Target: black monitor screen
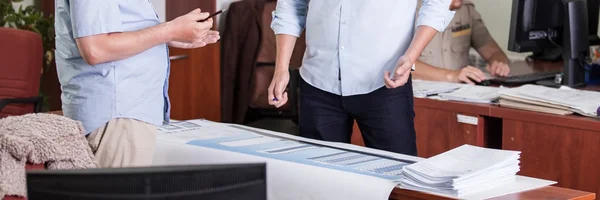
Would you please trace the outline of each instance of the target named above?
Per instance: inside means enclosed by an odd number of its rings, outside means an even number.
[[[168,199],[195,200],[199,199],[214,200],[246,199],[251,200],[265,200],[267,195],[266,182],[266,169],[265,164],[245,164],[241,165],[219,165],[130,168],[93,169],[77,170],[59,170],[55,171],[47,170],[27,171],[27,187],[29,200],[51,199],[72,200],[140,200],[144,199],[151,200]]]

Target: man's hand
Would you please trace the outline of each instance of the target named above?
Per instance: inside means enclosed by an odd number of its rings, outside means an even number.
[[[285,91],[289,82],[290,77],[288,69],[288,67],[281,67],[278,69],[286,69],[284,70],[276,70],[273,77],[272,81],[268,89],[268,100],[269,104],[279,108],[286,104],[288,100],[288,95]]]
[[[198,45],[204,42],[205,38],[208,36],[213,24],[213,20],[209,19],[204,22],[199,22],[197,21],[206,19],[209,15],[209,13],[203,12],[199,9],[195,9],[187,14],[179,17],[171,21],[167,22],[169,29],[170,29],[171,41],[174,41],[184,43],[194,44]]]
[[[169,46],[175,47],[177,48],[190,49],[203,47],[209,44],[211,44],[215,43],[220,39],[220,35],[218,31],[212,31],[212,30],[208,32],[208,33],[204,38],[203,40],[196,42],[190,43],[174,41],[169,42]]]
[[[384,79],[386,87],[391,89],[392,88],[396,88],[402,86],[407,83],[412,67],[413,67],[414,63],[408,56],[404,55],[399,59],[393,74],[392,75],[390,79],[390,72],[386,71],[384,75]]]
[[[453,71],[452,71],[450,75],[453,82],[462,82],[475,85],[475,82],[482,82],[482,81],[487,79],[487,78],[483,72],[479,69],[471,66],[467,66],[459,70]]]
[[[492,63],[487,66],[486,65],[486,70],[493,76],[500,76],[504,77],[509,75],[510,71],[510,67],[505,63],[496,61],[493,61]]]

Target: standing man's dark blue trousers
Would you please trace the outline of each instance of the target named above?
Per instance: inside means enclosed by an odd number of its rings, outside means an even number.
[[[356,120],[361,131],[366,146],[372,148],[410,155],[417,155],[415,130],[414,125],[414,112],[413,95],[411,77],[404,86],[393,89],[388,89],[384,87],[367,94],[350,96],[342,96],[326,92],[312,86],[301,79],[300,88],[299,123],[299,131],[301,136],[314,139],[336,142],[350,143],[354,120]]]

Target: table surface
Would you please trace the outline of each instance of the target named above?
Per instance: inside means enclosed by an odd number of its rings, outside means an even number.
[[[569,189],[551,186],[547,186],[539,189],[527,191],[503,196],[494,198],[491,200],[538,200],[542,199],[563,200],[594,200],[596,195],[592,193]],[[420,192],[396,188],[392,192],[389,199],[396,200],[451,200],[451,198],[442,197]]]
[[[543,122],[547,122],[549,118],[556,118],[559,120],[550,120],[568,126],[572,126],[580,128],[585,127],[595,130],[600,130],[600,120],[593,119],[576,115],[564,116],[540,113],[500,107],[494,105],[469,103],[433,100],[429,99],[419,99],[415,101],[415,106],[421,106],[440,109],[444,110],[448,109],[460,112],[474,113],[487,116],[506,118],[525,119]],[[532,199],[575,200],[594,200],[596,195],[593,193],[552,186],[542,188],[494,198],[494,200],[527,200]],[[557,71],[562,70],[562,64],[558,63],[536,62],[518,62],[511,65],[512,75],[528,74],[536,72]],[[391,192],[390,199],[412,199],[417,200],[450,199],[442,197],[420,192],[396,188]],[[591,85],[580,89],[596,91],[600,91],[600,85]],[[62,111],[53,111],[49,113],[62,115]]]

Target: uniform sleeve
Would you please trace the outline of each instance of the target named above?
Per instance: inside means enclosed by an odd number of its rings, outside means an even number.
[[[473,48],[477,50],[478,49],[493,40],[493,39],[486,27],[482,19],[480,14],[477,12],[473,6],[471,6],[469,10],[471,17],[472,21],[472,25],[471,44]]]
[[[435,29],[440,32],[443,32],[448,25],[451,21],[454,16],[455,12],[450,10],[450,5],[453,0],[422,0],[422,4],[419,12],[416,25],[417,27],[422,25],[429,26]]]
[[[79,38],[94,35],[116,32],[123,32],[122,23],[119,5],[119,0],[75,0],[70,2],[70,11],[73,33],[75,38]]]
[[[309,0],[278,0],[276,8],[273,12],[273,17],[272,21],[271,26],[275,34],[285,34],[300,37],[306,24],[306,19],[308,7]]]

